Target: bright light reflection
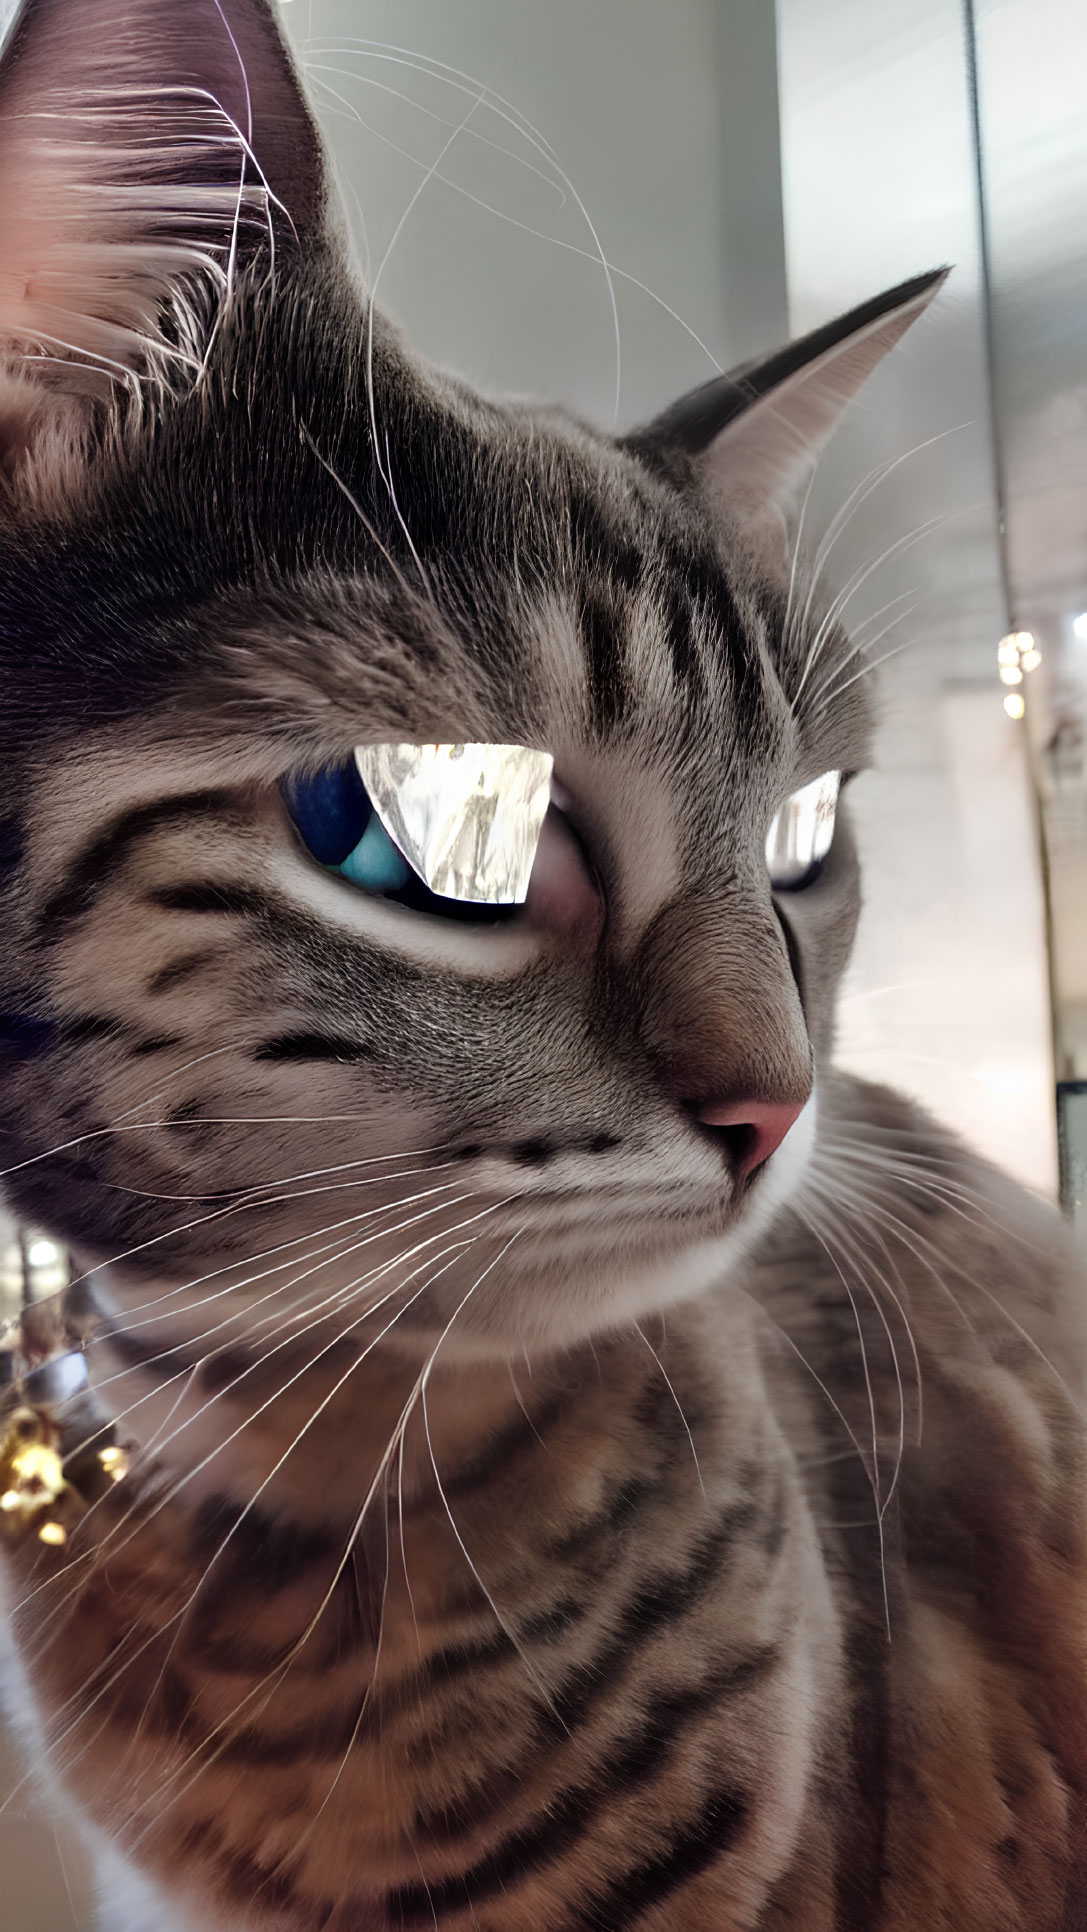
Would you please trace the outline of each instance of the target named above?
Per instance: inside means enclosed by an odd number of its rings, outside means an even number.
[[[39,1239],[32,1242],[27,1251],[27,1259],[32,1266],[41,1268],[53,1266],[60,1260],[60,1254],[58,1249],[52,1241],[44,1239]]]
[[[520,746],[480,744],[426,745],[357,745],[354,760],[384,829],[429,888],[441,896],[477,903],[523,904],[548,804],[553,760],[549,753]]]
[[[841,774],[832,770],[791,795],[779,809],[768,832],[765,848],[766,864],[772,883],[785,887],[795,883],[829,852],[834,833],[835,817]]]
[[[1023,673],[1018,665],[1009,665],[1005,664],[1000,667],[999,675],[1002,682],[1009,685],[1016,685],[1022,682]]]
[[[1010,693],[1003,699],[1003,707],[1010,718],[1018,720],[1023,718],[1025,711],[1025,699],[1018,693]]]
[[[1075,616],[1072,621],[1072,629],[1078,641],[1087,643],[1087,610]]]

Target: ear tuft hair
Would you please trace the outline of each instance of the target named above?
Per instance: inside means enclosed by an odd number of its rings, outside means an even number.
[[[215,317],[238,273],[324,239],[327,180],[321,145],[267,0],[24,0],[6,39],[0,69],[0,464],[8,468],[47,420],[123,383],[157,372],[173,381],[197,375]]]

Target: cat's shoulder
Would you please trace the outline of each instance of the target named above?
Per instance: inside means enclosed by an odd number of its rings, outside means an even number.
[[[765,1316],[765,1346],[776,1407],[790,1438],[806,1460],[817,1460],[838,1433],[854,1445],[878,1438],[880,1463],[897,1471],[894,1494],[921,1518],[944,1517],[947,1494],[969,1497],[971,1522],[1000,1471],[1005,1498],[1013,1489],[1068,1523],[1087,1468],[1084,1391],[1087,1350],[1087,1281],[1068,1226],[1058,1209],[978,1153],[910,1098],[883,1086],[837,1074],[822,1083],[815,1150],[802,1184],[765,1239],[745,1285]]]
[[[1070,1229],[1057,1207],[980,1153],[911,1098],[886,1086],[836,1072],[823,1088],[819,1148],[808,1185],[819,1210],[838,1217],[877,1269],[881,1260],[905,1281],[911,1311],[936,1348],[946,1349],[955,1332],[970,1333],[1010,1361],[1025,1349],[1049,1354],[1071,1392],[1082,1392],[1087,1380],[1087,1277]]]

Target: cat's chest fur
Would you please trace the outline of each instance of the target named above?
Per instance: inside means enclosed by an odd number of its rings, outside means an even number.
[[[711,1893],[742,1918],[759,1909],[800,1828],[821,1724],[811,1689],[834,1678],[841,1635],[795,1461],[767,1402],[747,1314],[722,1306],[654,1337],[614,1340],[525,1384],[515,1415],[486,1449],[400,1501],[390,1482],[352,1543],[351,1524],[290,1521],[219,1498],[193,1512],[178,1498],[119,1529],[101,1520],[101,1566],[81,1577],[79,1538],[47,1604],[74,1593],[37,1655],[37,1687],[53,1711],[78,1714],[59,1751],[77,1791],[83,1780],[169,1896],[194,1896],[231,1928],[254,1893],[283,1927],[424,1925],[474,1911],[494,1927],[558,1924],[600,1877],[599,1851],[617,1831],[652,1850],[674,1813],[704,1832],[703,1863],[719,1863]],[[107,1512],[119,1526],[131,1499],[119,1488]],[[732,1348],[733,1373],[714,1370]]]

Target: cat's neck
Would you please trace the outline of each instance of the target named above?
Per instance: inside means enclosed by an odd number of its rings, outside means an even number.
[[[156,1715],[179,1680],[192,1700],[185,1770],[197,1809],[218,1816],[223,1764],[233,1790],[241,1763],[253,1807],[274,1810],[284,1770],[318,1761],[296,1882],[314,1894],[357,1893],[359,1871],[377,1870],[410,1903],[419,1891],[419,1847],[443,1861],[464,1789],[457,1768],[466,1753],[483,1818],[503,1818],[525,1775],[519,1752],[513,1770],[494,1740],[523,1737],[535,1788],[556,1798],[566,1788],[568,1739],[580,1721],[599,1722],[628,1675],[665,1752],[673,1716],[705,1704],[716,1761],[788,1787],[788,1816],[775,1812],[721,1896],[745,1916],[789,1854],[814,1722],[807,1692],[813,1646],[834,1647],[834,1616],[798,1474],[762,1379],[752,1310],[725,1290],[531,1363],[433,1363],[427,1380],[409,1358],[379,1348],[326,1364],[323,1383],[278,1395],[208,1388],[204,1368],[179,1360],[153,1400],[149,1362],[97,1375],[100,1396],[144,1454],[71,1542],[79,1568],[67,1622],[52,1627],[38,1673],[57,1709],[68,1710],[86,1665],[83,1631],[110,1663],[134,1643],[133,1678],[123,1677],[151,1754],[145,1775],[152,1803],[135,1807],[127,1757],[89,1749],[76,1768],[98,1803],[135,1822],[148,1857],[171,1855],[169,1807],[160,1802],[177,1771],[154,1744]],[[661,1644],[680,1631],[697,1689],[659,1683]],[[748,1693],[770,1684],[771,1720]]]
[[[477,1360],[436,1347],[431,1339],[405,1340],[380,1315],[351,1327],[318,1321],[253,1344],[247,1309],[220,1309],[211,1338],[206,1317],[146,1315],[170,1306],[170,1288],[150,1282],[117,1284],[103,1270],[94,1281],[104,1321],[87,1359],[94,1396],[140,1464],[183,1486],[187,1502],[225,1495],[268,1513],[351,1522],[368,1500],[391,1490],[406,1500],[431,1493],[444,1476],[507,1454],[509,1443],[544,1441],[547,1421],[579,1389],[592,1385],[603,1429],[639,1427],[629,1411],[641,1401],[647,1374],[666,1393],[669,1424],[690,1431],[682,1385],[698,1379],[697,1362],[712,1374],[715,1407],[735,1419],[738,1445],[764,1402],[751,1310],[742,1296],[715,1292],[646,1322],[634,1323],[564,1350]]]

